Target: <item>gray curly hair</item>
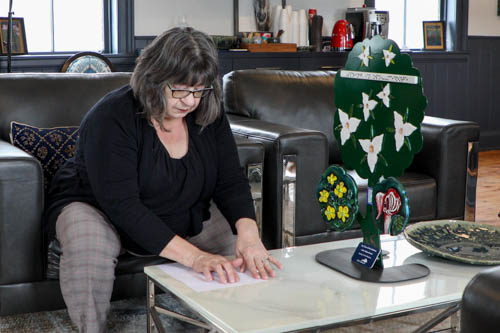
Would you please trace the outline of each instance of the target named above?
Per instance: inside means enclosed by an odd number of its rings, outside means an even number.
[[[167,102],[166,90],[167,84],[184,84],[189,86],[202,85],[214,87],[210,94],[202,98],[196,111],[196,123],[203,128],[213,122],[219,115],[221,111],[221,89],[219,79],[218,54],[214,41],[207,35],[190,27],[185,28],[173,28],[166,31],[157,37],[146,47],[138,58],[130,83],[135,96],[139,101],[149,122],[156,120],[164,131],[163,124]]]

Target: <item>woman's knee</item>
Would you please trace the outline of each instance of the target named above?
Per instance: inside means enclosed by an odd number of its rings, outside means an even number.
[[[104,215],[94,207],[85,203],[75,202],[64,207],[56,222],[56,235],[61,245],[63,255],[68,256],[80,256],[91,255],[95,257],[110,257],[115,258],[120,254],[121,244],[117,232]]]

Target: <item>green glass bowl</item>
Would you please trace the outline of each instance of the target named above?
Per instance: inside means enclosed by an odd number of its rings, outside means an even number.
[[[440,220],[436,221],[425,221],[409,226],[404,230],[404,234],[408,242],[425,253],[464,263],[476,265],[500,265],[500,228],[496,226],[492,225],[455,220]]]

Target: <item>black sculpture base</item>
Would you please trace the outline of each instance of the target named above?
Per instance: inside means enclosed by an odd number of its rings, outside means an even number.
[[[358,280],[369,282],[390,283],[406,281],[421,278],[427,276],[430,272],[429,268],[421,264],[409,264],[384,268],[375,267],[370,269],[359,264],[352,262],[351,258],[356,248],[352,247],[339,249],[329,250],[321,252],[316,255],[316,261],[339,272]]]

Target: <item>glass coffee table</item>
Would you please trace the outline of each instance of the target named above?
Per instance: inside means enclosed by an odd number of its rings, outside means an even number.
[[[213,332],[285,332],[324,328],[331,328],[361,324],[375,320],[386,319],[426,311],[445,309],[442,316],[456,315],[464,289],[473,276],[489,266],[474,266],[426,255],[408,243],[403,236],[381,236],[382,249],[388,251],[389,255],[384,260],[384,267],[413,263],[425,264],[432,272],[426,277],[406,282],[392,283],[372,283],[355,280],[316,262],[315,257],[318,252],[337,248],[356,247],[362,239],[355,239],[280,249],[270,251],[284,266],[274,279],[258,283],[202,292],[197,292],[168,274],[158,266],[151,266],[144,268],[148,281],[148,332],[153,332],[154,327],[160,332],[165,332],[157,313],[163,313],[195,324]],[[154,286],[174,294],[191,310],[202,318],[204,322],[194,320],[158,307],[155,303]]]

